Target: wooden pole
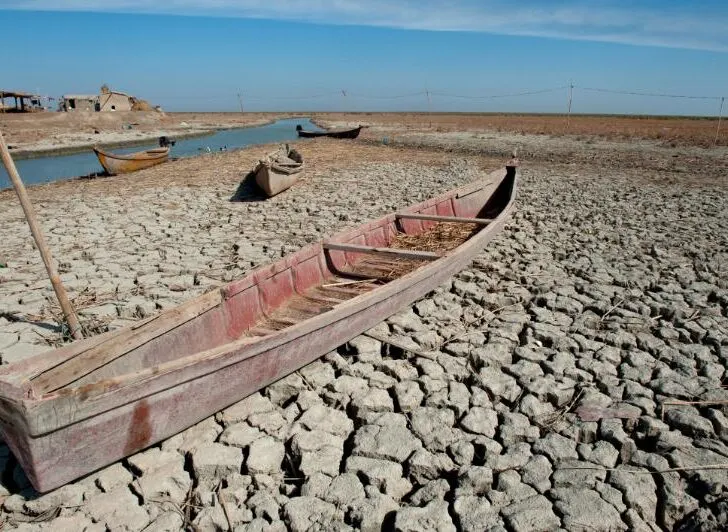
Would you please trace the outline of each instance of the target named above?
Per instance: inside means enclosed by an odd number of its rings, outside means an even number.
[[[718,141],[721,125],[722,118],[722,114],[724,103],[725,97],[721,97],[721,100],[719,112],[718,122],[716,134],[714,142],[714,146],[716,146]]]
[[[432,128],[432,105],[431,96],[429,91],[427,87],[425,91],[427,99],[428,107],[429,124],[429,128]]]
[[[53,264],[51,254],[37,220],[31,203],[6,144],[3,136],[0,131],[0,155],[17,194],[32,234],[48,273],[52,285],[73,338],[78,340],[83,338],[80,324]]]
[[[570,119],[572,104],[573,90],[574,86],[571,82],[569,86],[568,100],[567,115],[566,129],[568,132],[570,124]]]

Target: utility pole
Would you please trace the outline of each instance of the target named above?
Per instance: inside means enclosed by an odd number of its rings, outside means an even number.
[[[240,112],[242,113],[244,112],[242,99],[241,97],[241,93],[239,92],[238,91],[237,95],[239,103],[240,108]]]
[[[431,96],[429,91],[427,87],[426,87],[425,91],[427,99],[428,105],[429,126],[431,129],[432,127],[432,105]]]
[[[574,86],[573,82],[570,82],[569,87],[568,98],[567,117],[566,128],[567,132],[568,132],[570,124],[570,117],[571,113],[572,105],[573,90]]]
[[[716,146],[718,141],[721,125],[722,118],[722,114],[724,103],[725,97],[721,97],[720,109],[719,110],[718,124],[715,138],[714,142],[714,146]]]

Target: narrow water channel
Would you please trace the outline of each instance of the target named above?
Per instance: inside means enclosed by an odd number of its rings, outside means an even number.
[[[296,125],[300,124],[307,130],[321,130],[307,118],[280,120],[268,125],[257,127],[228,129],[218,131],[211,135],[177,140],[176,144],[171,148],[170,157],[192,157],[209,151],[232,150],[252,145],[297,140]],[[103,170],[95,154],[90,148],[87,152],[68,155],[58,155],[28,159],[15,160],[16,166],[24,183],[28,185],[43,183],[89,175]],[[115,153],[128,153],[158,147],[157,142],[152,141],[148,144],[124,148],[117,148],[109,150]],[[0,164],[0,189],[11,187],[10,179],[4,168]]]

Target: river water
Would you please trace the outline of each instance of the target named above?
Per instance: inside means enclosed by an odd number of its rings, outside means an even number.
[[[211,135],[178,140],[171,149],[170,158],[196,156],[206,152],[208,148],[212,151],[220,151],[221,148],[231,150],[259,144],[297,140],[296,125],[301,124],[305,130],[321,130],[308,119],[283,119],[271,124],[259,127],[239,128],[218,131]],[[58,155],[18,160],[15,163],[22,180],[27,185],[37,184],[89,175],[103,170],[95,154],[90,149],[86,152],[67,155]],[[109,150],[115,153],[128,153],[158,147],[157,141],[153,141],[148,144]],[[5,169],[0,164],[0,189],[10,187],[11,183]]]

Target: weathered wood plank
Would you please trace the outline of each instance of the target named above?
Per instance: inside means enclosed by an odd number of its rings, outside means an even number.
[[[324,249],[331,250],[388,256],[418,260],[436,260],[442,257],[439,253],[424,251],[376,247],[348,244],[343,244],[331,242],[323,244]]]
[[[493,220],[484,218],[471,218],[448,216],[430,215],[424,214],[400,213],[396,213],[395,217],[399,219],[409,219],[433,221],[463,223],[471,223],[481,225],[489,225]]]
[[[492,185],[497,181],[487,181],[476,187],[464,187],[464,189],[460,190],[455,194],[455,198],[461,198],[479,192]],[[493,172],[487,177],[495,176],[499,176],[499,173]]]
[[[216,290],[177,308],[171,310],[151,320],[142,327],[137,329],[129,328],[128,334],[112,338],[107,342],[101,343],[79,354],[70,361],[45,371],[33,379],[32,387],[35,392],[41,394],[56,390],[71,383],[104,365],[154,339],[216,307],[223,300],[220,292]]]

